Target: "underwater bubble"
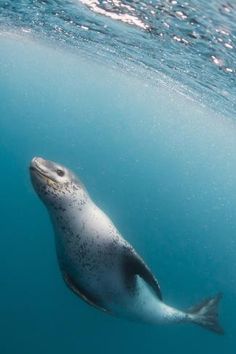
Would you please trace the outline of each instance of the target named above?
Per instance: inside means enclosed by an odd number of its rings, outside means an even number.
[[[183,20],[187,19],[187,15],[185,14],[181,11],[176,11],[175,13],[178,18],[182,20]]]
[[[220,67],[223,67],[224,63],[225,62],[221,59],[216,57],[217,56],[212,55],[211,58],[212,62],[216,65]]]

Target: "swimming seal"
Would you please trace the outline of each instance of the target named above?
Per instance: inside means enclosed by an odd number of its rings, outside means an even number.
[[[221,293],[186,311],[181,311],[167,305],[163,302],[159,283],[146,264],[133,248],[120,234],[107,215],[93,202],[81,181],[72,171],[57,163],[37,157],[32,160],[30,166],[31,179],[35,190],[46,206],[49,212],[54,228],[57,254],[59,264],[64,281],[71,290],[89,304],[103,311],[113,315],[155,324],[166,322],[179,323],[184,322],[195,323],[219,334],[223,334],[223,330],[218,322],[217,308],[221,297]]]

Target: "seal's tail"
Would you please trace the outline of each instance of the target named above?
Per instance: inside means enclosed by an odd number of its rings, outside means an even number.
[[[216,296],[203,301],[203,302],[189,309],[187,312],[189,315],[189,320],[205,328],[218,334],[222,335],[224,334],[224,330],[223,329],[220,325],[218,321],[218,306],[220,301],[222,297],[222,294],[217,294]]]

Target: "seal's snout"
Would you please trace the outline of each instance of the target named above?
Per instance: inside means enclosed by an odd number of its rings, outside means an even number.
[[[46,165],[46,160],[42,159],[44,158],[38,157],[34,157],[31,161],[30,166],[30,170],[33,171],[43,171],[45,170],[47,166]]]
[[[46,175],[48,174],[47,161],[40,157],[34,157],[31,161],[29,168],[30,168],[31,175],[38,175],[38,174],[42,175]]]
[[[42,165],[46,164],[45,163],[45,160],[43,158],[39,157],[34,157],[31,161],[31,162],[30,166],[32,167],[36,167]]]

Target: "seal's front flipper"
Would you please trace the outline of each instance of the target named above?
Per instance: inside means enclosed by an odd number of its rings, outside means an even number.
[[[218,334],[224,334],[224,330],[223,329],[220,325],[218,321],[218,306],[220,301],[222,297],[222,294],[221,294],[216,295],[216,296],[203,301],[203,302],[191,308],[187,311],[188,316],[188,320],[197,324],[205,328]]]
[[[157,280],[148,267],[144,262],[140,256],[133,251],[128,253],[130,254],[125,256],[125,273],[128,274],[129,278],[134,275],[138,275],[149,285],[160,300],[162,300],[162,296],[161,291],[159,284]]]
[[[104,312],[110,312],[104,308],[99,302],[99,300],[89,294],[82,289],[78,287],[78,285],[74,283],[73,279],[65,272],[63,272],[63,278],[66,284],[74,293],[80,297],[86,302],[90,305]]]

